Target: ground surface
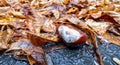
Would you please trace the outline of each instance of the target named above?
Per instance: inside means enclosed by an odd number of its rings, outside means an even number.
[[[58,50],[57,50],[50,52],[46,53],[49,55],[50,55],[51,58],[54,65],[95,65],[93,64],[94,62],[94,57],[92,55],[92,51],[87,49],[91,49],[91,47],[89,46],[84,46],[78,49],[73,49],[75,50],[66,48]],[[113,44],[110,44],[107,49],[106,44],[107,43],[100,45],[99,44],[99,48],[102,54],[104,63],[106,64],[104,65],[117,65],[113,60],[112,62],[112,58],[115,57],[119,58],[120,60],[120,47]],[[0,57],[0,65],[28,65],[30,64],[26,61],[23,61],[17,60],[13,58],[13,55],[9,54],[4,54],[6,55],[1,54]]]

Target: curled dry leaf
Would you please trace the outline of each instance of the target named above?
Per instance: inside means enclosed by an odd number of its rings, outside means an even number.
[[[103,7],[103,11],[113,11],[115,8],[116,7],[112,4],[108,4],[110,5],[106,5]]]
[[[99,21],[98,22],[92,19],[86,19],[86,22],[85,23],[91,27],[97,34],[102,35],[105,33],[106,33],[106,32],[111,24],[112,23],[107,22]]]
[[[114,34],[107,32],[105,33],[103,34],[105,35],[103,35],[105,39],[106,39],[112,43],[113,43],[120,46],[120,36],[115,36]]]
[[[13,34],[13,30],[11,29],[7,26],[2,26],[0,30],[0,50],[7,49],[8,49],[9,44],[7,43],[9,43],[11,39]],[[6,29],[5,30],[5,28],[6,28]]]
[[[10,5],[12,5],[18,2],[18,0],[4,0]]]
[[[103,36],[104,37],[108,40],[115,44],[119,45],[120,35],[120,24],[119,26],[120,20],[120,11],[119,13],[120,8],[118,0],[0,0],[0,25],[4,26],[9,26],[13,28],[14,32],[13,37],[11,31],[10,30],[2,29],[0,32],[0,48],[7,48],[7,45],[11,39],[14,41],[20,40],[21,41],[12,44],[10,48],[19,49],[21,49],[28,54],[28,59],[30,62],[30,64],[34,64],[37,60],[40,63],[44,63],[38,65],[46,65],[44,57],[44,53],[41,47],[36,47],[31,44],[33,44],[37,46],[41,46],[47,43],[54,42],[58,42],[59,40],[56,30],[56,26],[53,24],[68,24],[81,30],[88,35],[87,43],[88,42],[92,45],[100,65],[103,65],[102,58],[99,52],[98,47],[96,36],[96,33]],[[30,41],[31,42],[26,42],[29,40],[21,40],[19,39],[26,39],[26,36]],[[17,37],[17,39],[14,39],[14,37]],[[56,23],[56,21],[58,22],[59,20],[59,23]],[[47,33],[42,33],[42,32],[46,32]],[[92,19],[87,19],[90,18]],[[27,34],[26,32],[27,30]],[[56,36],[55,34],[56,32]]]
[[[52,20],[51,19],[47,19],[44,24],[43,23],[42,30],[45,32],[51,32],[55,33],[56,32],[55,29],[56,31],[56,26],[54,25]]]
[[[40,47],[36,47],[31,44],[29,40],[19,40],[18,42],[12,43],[12,44],[8,50],[7,51],[17,50],[21,50],[25,52],[28,56],[31,56],[33,61],[34,58],[35,63],[38,63],[40,65],[47,65],[45,58],[45,55],[43,49]],[[30,61],[30,57],[29,58]]]
[[[52,10],[52,12],[56,19],[58,19],[60,16],[60,12],[57,10]]]
[[[3,14],[4,11],[4,13],[8,11],[9,11],[10,7],[8,6],[6,7],[0,7],[0,14]]]
[[[111,11],[104,11],[104,13],[108,14],[110,16],[115,19],[116,22],[120,24],[120,19],[119,21],[120,15],[120,13],[119,12]]]
[[[120,45],[119,40],[120,40],[120,36],[118,35],[120,35],[119,31],[115,30],[117,29],[113,27],[115,26],[111,24],[113,23],[109,22],[101,21],[97,22],[91,19],[87,19],[89,20],[86,20],[86,24],[87,24],[98,34],[102,36],[110,42],[111,42],[115,44]]]
[[[7,4],[6,0],[0,0],[0,6],[4,6],[7,5]]]
[[[99,11],[96,13],[92,13],[91,16],[95,19],[100,18],[103,14],[103,12]]]
[[[41,33],[38,35],[36,35],[32,33],[28,32],[27,34],[27,38],[30,40],[33,45],[37,46],[41,46],[46,44],[47,43],[54,42],[58,42],[58,40],[59,40],[57,35],[55,35],[47,33]]]
[[[53,0],[54,3],[56,3],[60,4],[65,5],[69,4],[69,0]]]
[[[78,15],[81,19],[82,18],[87,14],[88,10],[86,9],[81,9],[81,10]]]
[[[105,22],[109,22],[114,24],[118,24],[118,22],[116,22],[114,18],[107,14],[105,14],[103,15],[99,18],[105,21]]]
[[[25,17],[22,13],[18,12],[10,12],[14,15],[13,16],[21,18],[25,18]]]
[[[26,18],[28,19],[25,20],[25,23],[27,27],[31,32],[35,32],[34,25],[35,18],[34,20],[32,16],[30,16]]]
[[[72,7],[66,12],[69,13],[74,13],[78,11],[78,8],[76,7]]]
[[[120,28],[119,30],[120,27],[116,25],[111,25],[108,30],[110,34],[111,33],[112,33],[116,36],[120,36]]]
[[[79,23],[82,27],[89,28],[82,20],[78,20],[80,19],[74,16],[68,15],[64,18],[66,19],[71,23],[76,25],[77,23],[79,26]]]

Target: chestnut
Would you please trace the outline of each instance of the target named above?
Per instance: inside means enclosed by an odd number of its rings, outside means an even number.
[[[80,30],[73,28],[70,27],[65,25],[61,25],[59,26],[57,32],[58,30],[58,33],[63,40],[66,44],[68,46],[76,46],[80,44],[84,44],[86,42],[87,38],[87,37],[86,33],[85,33]]]

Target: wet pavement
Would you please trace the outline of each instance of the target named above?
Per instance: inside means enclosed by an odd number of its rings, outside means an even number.
[[[19,60],[15,59],[13,55],[11,54],[1,54],[0,57],[0,65],[28,65],[30,64],[26,61]]]
[[[84,46],[79,47],[81,48],[75,49],[64,48],[62,49],[56,50],[49,52],[46,53],[51,57],[51,58],[54,65],[96,65],[94,64],[95,62],[95,57],[93,56],[93,52],[90,46],[88,46],[84,45]],[[120,58],[120,46],[115,45],[113,44],[109,44],[107,48],[107,44],[105,43],[101,45],[99,45],[99,48],[102,55],[104,63],[106,64],[104,65],[118,65],[111,59],[114,57],[118,58],[119,60]],[[16,60],[18,59],[13,58],[13,55],[9,54],[4,54],[6,55],[1,54],[0,57],[0,65],[28,65],[30,64],[26,61]],[[50,63],[48,64],[50,65]]]
[[[90,46],[83,46],[82,48],[76,49],[73,50],[72,48],[72,50],[67,48],[59,50],[57,50],[53,52],[48,53],[51,57],[54,65],[94,65],[95,61],[94,62],[95,58],[96,57],[92,57],[94,56],[93,53],[93,52]],[[113,44],[109,44],[107,48],[107,44],[105,43],[101,45],[99,45],[99,48],[102,55],[103,59],[105,65],[118,65],[111,59],[114,57],[119,58],[120,60],[120,46],[115,45]]]

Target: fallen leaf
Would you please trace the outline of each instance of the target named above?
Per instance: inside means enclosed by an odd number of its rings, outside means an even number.
[[[50,34],[46,33],[42,33],[44,34],[40,33],[39,35],[36,35],[32,33],[28,32],[27,34],[27,38],[31,41],[33,45],[37,46],[41,46],[46,44],[47,43],[54,42],[58,42],[58,40],[59,40],[57,35]]]
[[[10,10],[10,7],[8,6],[6,7],[0,7],[0,13],[2,14]]]
[[[13,34],[13,30],[6,26],[2,26],[0,30],[0,50],[7,49],[8,49],[9,45],[8,43],[9,43],[11,39]],[[6,28],[8,29],[5,29]]]
[[[17,50],[21,50],[25,52],[28,56],[31,56],[33,60],[34,58],[35,61],[34,62],[39,64],[40,65],[47,65],[45,58],[45,55],[43,49],[41,47],[37,47],[33,46],[29,40],[22,39],[24,40],[19,40],[18,42],[12,43],[12,44],[8,50],[7,51]],[[31,60],[32,59],[30,57],[27,59]],[[29,63],[34,63],[32,61]]]
[[[115,36],[114,34],[106,32],[107,33],[103,34],[104,38],[106,39],[112,43],[113,43],[120,46],[120,36]]]
[[[25,17],[22,13],[18,12],[10,12],[14,15],[13,16],[21,18],[25,18]]]
[[[56,19],[58,19],[60,16],[60,12],[57,10],[52,10],[53,13]]]
[[[91,27],[97,34],[102,35],[105,33],[106,33],[106,32],[111,24],[112,23],[101,21],[96,21],[92,19],[86,19],[86,22],[85,23]]]
[[[91,16],[95,19],[100,18],[103,14],[103,12],[99,11],[96,13],[92,13]]]
[[[118,24],[115,20],[114,18],[107,14],[105,14],[103,15],[99,18],[105,21],[105,22],[109,22],[114,24]]]
[[[4,6],[7,5],[7,4],[6,0],[0,0],[0,6]]]
[[[66,12],[69,13],[74,13],[79,10],[78,9],[77,7],[72,7]]]
[[[56,26],[54,25],[52,20],[51,19],[47,19],[44,24],[43,23],[42,30],[45,32],[50,32],[55,33],[56,31]]]

